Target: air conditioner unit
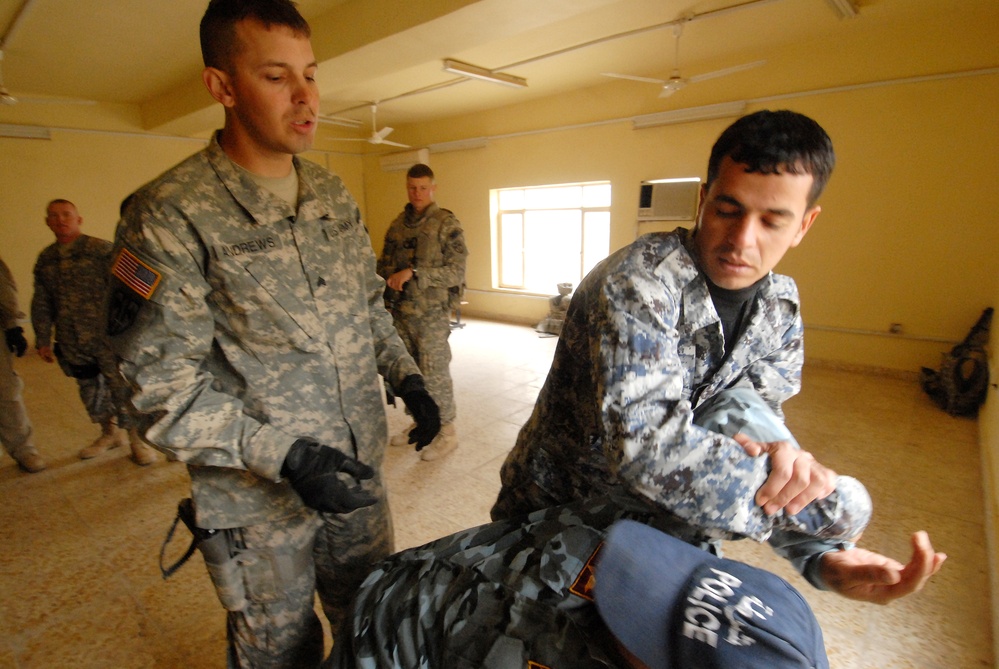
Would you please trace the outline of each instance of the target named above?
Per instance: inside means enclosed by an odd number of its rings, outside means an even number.
[[[643,181],[640,186],[638,221],[693,221],[696,215],[700,178],[672,179],[652,181]]]
[[[420,163],[429,164],[429,150],[425,148],[416,149],[386,154],[379,157],[379,163],[382,170],[387,172],[400,171],[405,171],[414,165]]]

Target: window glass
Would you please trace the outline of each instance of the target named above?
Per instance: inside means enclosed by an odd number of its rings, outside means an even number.
[[[496,201],[499,209],[495,223],[499,274],[497,287],[542,294],[556,294],[558,283],[568,282],[576,286],[589,270],[609,253],[611,189],[610,182],[578,183],[498,190]]]

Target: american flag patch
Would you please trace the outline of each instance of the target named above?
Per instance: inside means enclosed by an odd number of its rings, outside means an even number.
[[[145,299],[149,299],[153,294],[162,277],[159,273],[143,262],[127,249],[123,248],[118,255],[111,269],[112,274]]]

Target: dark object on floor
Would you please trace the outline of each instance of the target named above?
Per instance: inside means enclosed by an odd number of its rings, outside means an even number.
[[[964,340],[944,355],[939,373],[924,366],[921,371],[920,380],[923,390],[942,408],[953,416],[975,416],[987,393],[989,375],[987,354],[985,347],[988,342],[993,309],[991,307],[984,310],[980,318]]]

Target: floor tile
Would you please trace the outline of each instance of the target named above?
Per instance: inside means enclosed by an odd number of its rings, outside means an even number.
[[[225,619],[198,555],[166,582],[159,573],[159,551],[180,499],[190,493],[184,466],[163,461],[142,469],[132,463],[123,447],[83,463],[76,453],[98,435],[80,405],[74,382],[35,356],[17,361],[39,448],[50,469],[32,476],[19,471],[7,456],[0,457],[0,497],[6,514],[0,533],[0,669],[224,667]],[[822,366],[806,366],[802,393],[785,404],[786,420],[801,444],[834,470],[863,480],[875,501],[874,518],[861,544],[905,562],[912,531],[927,530],[935,546],[949,555],[941,573],[920,593],[886,607],[858,603],[810,587],[766,546],[746,541],[726,543],[726,555],[775,571],[796,586],[811,604],[821,624],[832,669],[967,669],[993,666],[982,492],[976,421],[945,415],[922,393],[914,375],[867,374]],[[451,334],[459,448],[441,461],[423,462],[412,447],[386,449],[384,476],[389,488],[398,550],[406,549],[486,521],[499,486],[498,472],[545,379],[558,338],[539,336],[531,327],[466,319],[466,327]],[[386,413],[391,435],[410,424],[401,401]],[[167,558],[182,554],[188,539],[179,531]]]

